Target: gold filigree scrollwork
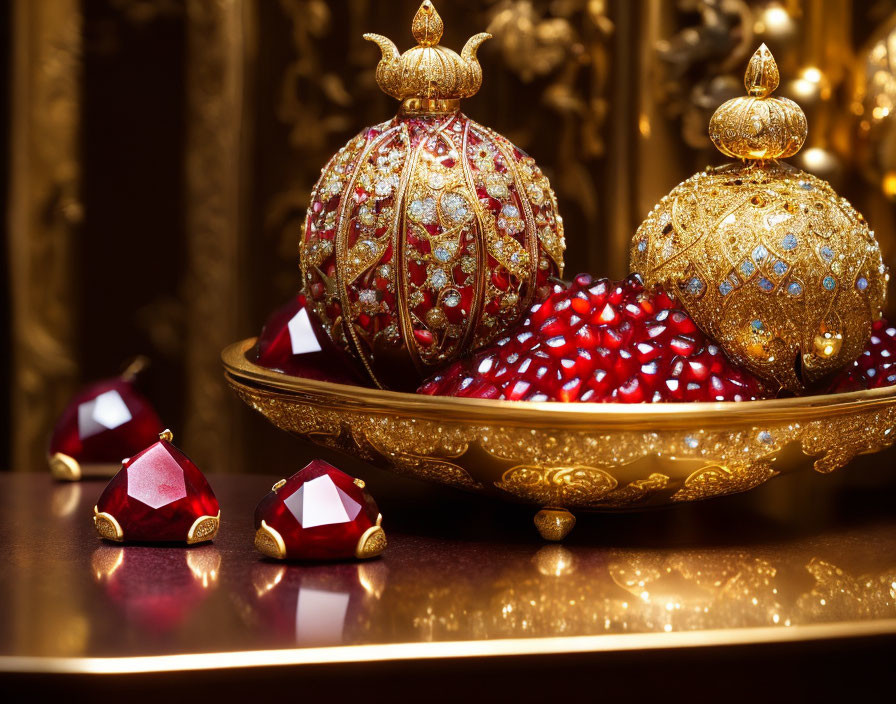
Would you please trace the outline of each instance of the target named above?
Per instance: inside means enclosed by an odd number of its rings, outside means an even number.
[[[842,416],[830,421],[816,421],[808,424],[801,438],[802,449],[808,455],[818,457],[814,465],[816,472],[829,473],[846,465],[857,455],[880,451],[891,446],[896,438],[896,409],[889,407],[881,410]],[[832,444],[831,437],[838,437],[838,442]]]
[[[584,465],[546,468],[528,465],[520,465],[505,471],[496,487],[528,502],[547,506],[582,506],[590,502],[597,503],[617,486],[617,480],[609,473],[601,469]]]
[[[237,344],[223,353],[231,384],[243,399],[277,426],[323,445],[347,451],[402,474],[524,501],[545,508],[612,510],[686,502],[749,490],[777,475],[814,462],[817,471],[828,472],[843,466],[858,454],[878,451],[890,445],[896,432],[896,396],[883,396],[879,390],[872,400],[858,393],[844,406],[825,411],[812,407],[813,418],[803,419],[812,403],[772,420],[747,422],[732,412],[731,423],[700,429],[701,420],[683,421],[694,426],[691,430],[672,429],[636,430],[594,419],[594,425],[571,426],[561,431],[542,421],[541,410],[533,411],[526,424],[509,426],[505,417],[468,417],[462,399],[439,399],[439,418],[433,418],[423,410],[432,402],[415,400],[412,407],[393,407],[377,390],[357,389],[358,398],[341,398],[297,380],[300,390],[279,392],[240,383],[232,353],[241,348]]]
[[[746,491],[755,487],[773,477],[778,473],[766,462],[756,462],[751,464],[743,464],[725,467],[714,464],[701,468],[687,477],[682,488],[672,496],[672,501],[680,502],[696,500]]]
[[[469,473],[454,461],[464,455],[469,449],[469,439],[474,433],[435,422],[413,419],[397,420],[378,416],[357,417],[350,427],[353,440],[357,447],[370,449],[400,473],[466,489],[482,488],[481,484],[472,478]]]

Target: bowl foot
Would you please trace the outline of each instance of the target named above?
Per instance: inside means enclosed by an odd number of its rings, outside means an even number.
[[[534,518],[535,525],[539,533],[543,539],[553,541],[559,541],[564,539],[574,527],[576,520],[575,516],[568,510],[561,508],[544,508],[537,513]]]

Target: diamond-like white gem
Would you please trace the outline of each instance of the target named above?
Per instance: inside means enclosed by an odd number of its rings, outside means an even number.
[[[447,275],[445,271],[441,269],[434,269],[430,275],[430,282],[435,288],[440,289],[446,285],[448,281]]]
[[[392,179],[382,179],[376,182],[375,191],[378,196],[385,197],[391,194],[393,187]]]
[[[377,300],[377,291],[370,289],[364,289],[359,292],[359,299],[362,304],[376,304]]]
[[[448,218],[456,223],[465,220],[469,214],[469,210],[466,198],[459,193],[453,192],[447,194],[442,198],[441,203],[443,211]]]

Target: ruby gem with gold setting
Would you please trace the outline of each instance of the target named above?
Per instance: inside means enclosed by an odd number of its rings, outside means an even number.
[[[77,480],[85,473],[91,473],[91,468],[120,464],[123,457],[131,456],[153,442],[164,427],[152,404],[136,390],[133,377],[127,376],[99,381],[89,385],[74,397],[58,419],[49,443],[49,459],[51,472],[56,479]]]
[[[259,504],[255,513],[255,547],[266,556],[278,559],[311,560],[337,560],[374,557],[382,553],[386,546],[386,539],[381,524],[382,517],[373,499],[366,490],[363,480],[353,478],[324,461],[318,458],[288,479],[277,482]]]
[[[198,467],[182,452],[172,444],[173,435],[167,430],[160,434],[158,441],[125,461],[121,469],[107,485],[94,509],[94,524],[101,538],[119,542],[185,542],[189,544],[212,540],[217,532],[220,520],[219,504],[210,485]]]

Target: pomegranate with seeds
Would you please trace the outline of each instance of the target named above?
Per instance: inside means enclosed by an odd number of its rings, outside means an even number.
[[[886,320],[882,319],[872,323],[872,334],[862,354],[850,365],[836,375],[825,390],[829,393],[835,393],[884,387],[896,384],[896,327],[891,326]]]
[[[513,333],[489,347],[446,368],[422,385],[417,393],[492,399],[540,401],[587,402],[736,401],[756,399],[763,394],[759,381],[748,372],[732,364],[697,327],[689,315],[663,291],[646,292],[639,276],[632,275],[620,282],[579,274],[568,288],[555,291],[543,303],[534,305],[523,323]]]

